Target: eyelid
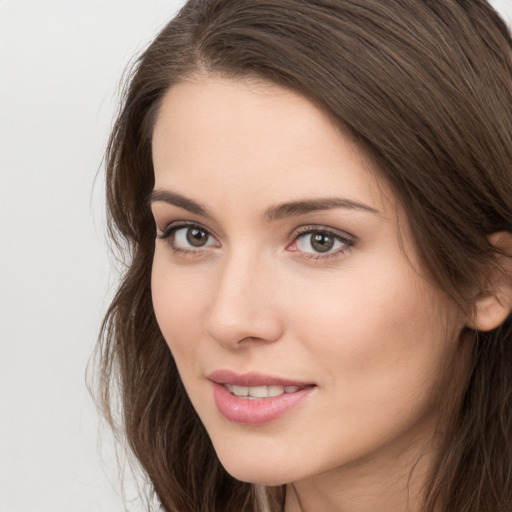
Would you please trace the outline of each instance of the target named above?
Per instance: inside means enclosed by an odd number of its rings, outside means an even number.
[[[298,253],[302,258],[309,259],[327,259],[343,255],[350,251],[357,241],[357,237],[341,230],[325,226],[326,225],[306,225],[298,228],[293,231],[290,236],[291,241],[287,246],[287,248],[296,243],[299,238],[305,235],[315,233],[315,232],[326,233],[332,236],[343,243],[343,247],[336,250],[330,251],[323,253],[307,252],[298,250],[292,251]]]
[[[166,239],[170,237],[173,233],[179,229],[189,227],[195,227],[205,231],[209,235],[218,240],[218,238],[211,230],[200,223],[195,221],[181,220],[177,221],[174,221],[166,225],[160,234],[157,231],[156,237],[160,239]]]
[[[171,222],[163,229],[161,233],[156,232],[156,238],[158,239],[165,240],[173,253],[187,257],[202,257],[209,253],[209,250],[220,246],[218,239],[210,230],[198,222],[192,221],[179,220]],[[203,246],[194,247],[180,244],[176,241],[176,234],[180,229],[195,228],[205,232],[209,239],[213,239],[214,243],[209,243],[210,240]]]
[[[323,225],[315,224],[311,224],[298,227],[291,233],[289,238],[293,241],[298,237],[302,235],[314,232],[325,232],[331,234],[339,239],[349,242],[354,243],[357,241],[357,237],[345,231]]]

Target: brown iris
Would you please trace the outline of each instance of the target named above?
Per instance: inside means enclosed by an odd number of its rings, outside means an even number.
[[[312,232],[311,235],[310,243],[313,249],[318,252],[323,253],[327,252],[333,248],[335,240],[333,236],[327,233],[323,232]]]
[[[186,235],[187,242],[192,246],[196,247],[200,247],[205,245],[208,239],[208,234],[204,230],[197,228],[188,228]]]

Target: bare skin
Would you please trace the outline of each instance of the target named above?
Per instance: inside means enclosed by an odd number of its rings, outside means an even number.
[[[421,500],[421,490],[432,461],[434,431],[438,420],[439,393],[447,364],[459,356],[459,335],[466,321],[458,307],[440,290],[421,275],[408,225],[385,183],[378,180],[364,154],[321,110],[300,95],[268,84],[199,76],[172,88],[166,95],[157,120],[153,140],[155,191],[152,204],[157,230],[152,282],[153,303],[160,328],[174,356],[187,392],[210,436],[219,459],[229,473],[240,480],[270,485],[288,484],[285,512],[418,512]],[[213,396],[210,373],[220,369],[240,373],[254,372],[309,383],[312,390],[306,398],[280,418],[257,426],[233,422],[220,413]],[[407,255],[401,248],[398,235],[399,223]]]

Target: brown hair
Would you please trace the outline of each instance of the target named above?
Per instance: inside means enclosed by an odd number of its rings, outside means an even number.
[[[257,511],[256,487],[235,480],[222,468],[203,427],[184,391],[172,356],[160,332],[152,309],[150,283],[155,227],[146,200],[154,185],[151,152],[152,127],[164,94],[171,86],[200,71],[231,77],[255,76],[302,93],[324,109],[349,131],[374,162],[404,208],[427,274],[469,311],[467,289],[483,288],[482,275],[498,260],[486,237],[497,231],[512,231],[512,40],[503,21],[484,0],[190,0],[156,38],[139,59],[132,71],[107,151],[107,195],[110,235],[129,256],[125,274],[104,320],[98,353],[101,359],[101,403],[108,420],[115,426],[111,392],[117,385],[121,393],[121,423],[130,447],[152,482],[156,494],[168,512],[224,512]],[[512,322],[510,317],[498,328],[490,332],[464,331],[472,350],[467,380],[460,399],[454,402],[448,425],[440,437],[438,458],[425,492],[424,511],[465,512],[509,512],[512,508]],[[284,489],[265,489],[272,510],[283,510]]]

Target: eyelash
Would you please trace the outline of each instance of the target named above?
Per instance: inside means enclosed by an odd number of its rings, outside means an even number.
[[[187,249],[177,246],[174,239],[177,231],[186,228],[195,228],[204,232],[208,237],[212,237],[214,238],[210,231],[199,224],[194,222],[178,221],[168,225],[161,234],[157,233],[157,238],[160,239],[167,240],[169,245],[174,253],[192,257],[196,256],[200,256],[204,249],[200,247],[196,249]]]
[[[355,243],[356,238],[346,233],[342,233],[334,229],[316,225],[310,225],[298,228],[291,234],[292,244],[296,243],[302,237],[316,233],[331,236],[334,240],[343,244],[340,248],[323,253],[317,252],[308,253],[300,250],[300,257],[311,260],[327,260],[333,258],[340,257],[346,254],[351,250]]]
[[[342,256],[348,253],[352,248],[356,241],[355,237],[346,233],[341,233],[336,230],[316,225],[308,225],[296,229],[289,237],[291,241],[287,245],[287,247],[297,243],[301,238],[311,234],[317,233],[330,236],[337,242],[343,244],[341,247],[333,251],[329,250],[324,253],[316,252],[310,252],[301,251],[296,249],[290,252],[298,252],[301,258],[312,260],[325,260]],[[181,229],[190,228],[195,228],[203,232],[209,237],[215,238],[208,229],[197,223],[184,221],[177,221],[168,225],[162,233],[157,233],[156,238],[164,240],[168,240],[169,245],[174,253],[192,257],[202,256],[204,248],[199,246],[197,249],[187,249],[177,246],[175,242],[175,233]]]

